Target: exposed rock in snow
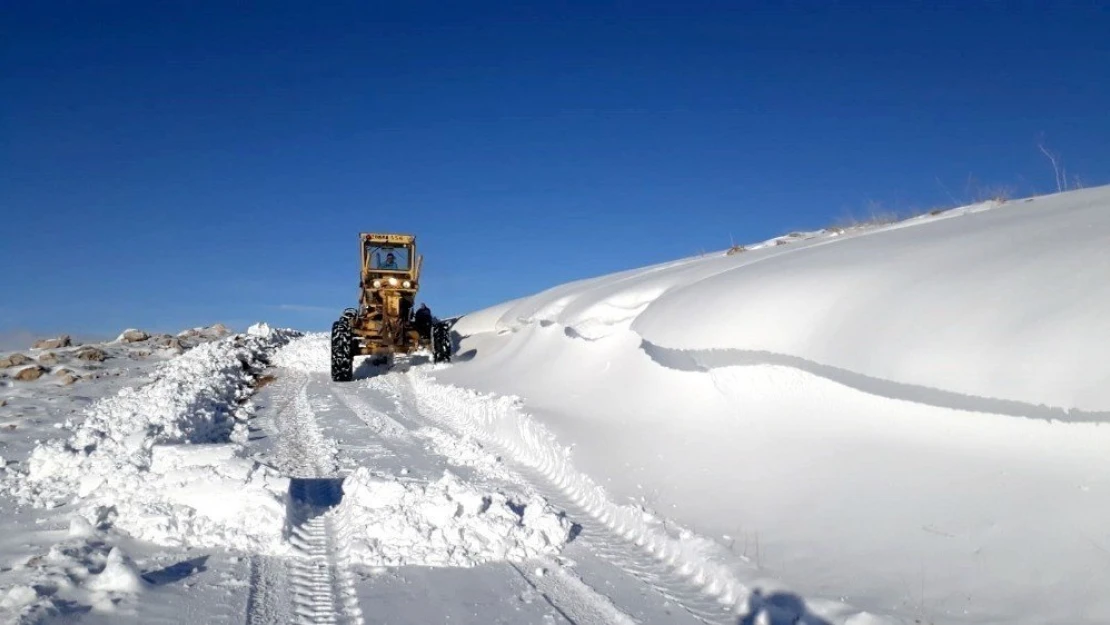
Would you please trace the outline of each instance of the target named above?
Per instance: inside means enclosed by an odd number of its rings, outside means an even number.
[[[25,355],[20,353],[13,353],[8,356],[0,358],[0,368],[10,368],[23,365],[34,362],[32,359]]]
[[[33,349],[57,349],[72,346],[72,341],[70,335],[63,335],[55,338],[42,339],[35,342],[32,346]]]
[[[80,377],[71,372],[67,371],[59,374],[59,380],[62,385],[68,386],[73,384],[78,381]]]
[[[38,379],[48,371],[45,368],[36,364],[31,366],[26,367],[20,370],[13,376],[15,380],[26,381],[33,381]]]
[[[118,336],[116,340],[118,342],[129,343],[145,341],[150,338],[149,334],[141,330],[135,329],[127,329]]]
[[[41,353],[38,357],[38,362],[43,365],[50,366],[57,364],[58,360],[57,354],[53,352],[48,352]]]
[[[89,346],[81,348],[76,354],[76,357],[82,360],[93,362],[102,362],[108,358],[108,354],[102,349],[96,347]]]

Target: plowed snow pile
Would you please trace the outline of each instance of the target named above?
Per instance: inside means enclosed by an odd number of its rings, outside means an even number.
[[[307,333],[302,337],[293,341],[276,352],[272,363],[277,366],[307,373],[325,373],[330,371],[330,348],[329,335],[324,333]]]
[[[569,537],[570,523],[539,498],[517,503],[501,493],[483,493],[449,473],[431,484],[374,478],[366,468],[360,468],[344,481],[344,499],[336,511],[349,554],[354,561],[373,566],[423,565],[428,566],[474,566],[487,562],[504,560],[519,561],[538,556],[558,553]]]
[[[238,455],[246,435],[245,419],[251,414],[250,387],[274,350],[299,334],[256,326],[246,333],[199,346],[159,368],[152,383],[136,388],[128,387],[91,405],[80,424],[64,424],[73,432],[67,440],[55,440],[38,446],[28,458],[26,472],[8,472],[3,487],[20,502],[40,507],[52,507],[73,502],[86,519],[94,524],[110,523],[136,537],[167,545],[218,546],[261,551],[281,551],[288,481],[269,469]]]
[[[444,404],[441,417],[585,494],[599,515],[618,519],[626,502],[635,502],[691,536],[712,540],[727,555],[711,562],[680,545],[656,549],[691,569],[710,588],[787,588],[832,623],[883,617],[882,622],[1004,623],[1110,623],[1110,380],[1110,186],[1032,199],[970,206],[889,226],[792,234],[728,254],[708,255],[568,284],[465,316],[454,328],[462,337],[455,365],[427,370],[437,381],[520,399],[511,410],[491,400],[467,412]]]

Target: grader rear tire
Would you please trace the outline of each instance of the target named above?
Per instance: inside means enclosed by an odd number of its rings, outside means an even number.
[[[451,361],[451,344],[450,331],[446,324],[440,323],[435,323],[432,327],[432,341],[433,359],[434,363],[445,362]]]

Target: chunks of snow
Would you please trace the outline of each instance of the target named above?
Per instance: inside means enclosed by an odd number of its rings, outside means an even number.
[[[0,609],[12,615],[19,614],[23,619],[14,622],[38,622],[62,615],[75,605],[88,605],[95,611],[105,613],[118,612],[122,602],[130,600],[150,585],[141,577],[138,567],[130,557],[104,533],[96,530],[86,523],[75,520],[69,536],[51,547],[47,553],[30,558],[19,566],[30,583],[12,586],[0,599]]]
[[[268,337],[273,331],[270,326],[264,322],[260,322],[252,325],[247,329],[247,334],[253,336]]]
[[[498,492],[481,492],[448,472],[432,484],[373,477],[367,468],[361,467],[344,481],[344,499],[335,511],[352,560],[373,566],[394,566],[411,565],[468,567],[491,561],[521,561],[538,556],[558,553],[570,537],[571,524],[538,496],[519,503]]]
[[[143,582],[134,563],[123,553],[119,547],[113,547],[109,552],[102,570],[87,581],[86,585],[90,590],[105,593],[135,593],[142,589]]]
[[[267,332],[232,336],[202,345],[161,365],[153,375],[154,381],[137,388],[127,387],[90,405],[80,425],[65,424],[73,431],[68,440],[54,440],[38,445],[27,460],[25,472],[6,471],[0,486],[22,502],[46,508],[72,502],[86,519],[97,519],[104,510],[115,510],[115,525],[131,535],[161,544],[219,546],[269,552],[281,551],[289,482],[272,470],[240,456],[241,446],[231,442],[231,434],[252,411],[251,387],[274,351],[300,334],[273,328]],[[126,577],[117,566],[109,586],[127,585]]]

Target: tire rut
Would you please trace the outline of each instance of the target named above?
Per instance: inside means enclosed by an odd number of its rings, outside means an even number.
[[[361,625],[364,621],[354,590],[354,583],[342,544],[337,539],[330,512],[342,499],[342,479],[337,472],[337,453],[335,443],[322,435],[308,396],[309,377],[303,375],[289,380],[275,404],[280,407],[273,413],[272,427],[276,431],[277,441],[272,453],[272,463],[290,479],[287,519],[289,541],[295,553],[289,557],[256,556],[252,558],[250,587],[246,620],[249,625],[284,623],[299,625]]]
[[[484,443],[501,452],[503,460],[519,482],[529,486],[576,521],[580,531],[576,539],[585,551],[629,575],[667,601],[677,605],[695,620],[715,625],[735,625],[738,615],[731,607],[704,592],[703,586],[691,581],[690,576],[673,563],[649,553],[641,542],[622,535],[602,521],[573,493],[539,469],[518,460],[512,448],[481,436]],[[448,419],[439,419],[424,410],[407,375],[380,379],[393,387],[392,392],[378,388],[383,394],[396,399],[399,419],[413,423],[422,423],[461,435],[476,436],[476,432],[461,431]],[[589,583],[578,580],[579,584],[589,588]],[[523,576],[528,577],[522,569],[517,569]]]

